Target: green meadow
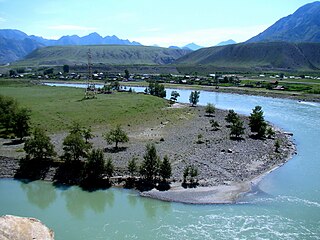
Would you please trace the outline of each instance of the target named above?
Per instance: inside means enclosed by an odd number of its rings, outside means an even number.
[[[18,101],[20,105],[30,108],[32,112],[31,118],[32,120],[32,126],[39,126],[44,128],[50,132],[57,132],[66,130],[75,120],[86,127],[90,126],[95,130],[103,129],[119,124],[132,127],[139,126],[145,126],[149,124],[159,124],[163,121],[177,120],[184,109],[168,109],[168,104],[167,100],[152,96],[142,94],[121,92],[121,93],[115,92],[111,94],[98,94],[96,99],[84,100],[84,89],[71,88],[67,87],[52,87],[40,85],[34,85],[26,81],[0,80],[0,94],[13,97]]]

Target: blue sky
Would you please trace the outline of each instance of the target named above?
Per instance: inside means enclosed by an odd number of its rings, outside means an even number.
[[[212,46],[224,40],[232,39],[238,42],[244,41],[261,32],[281,18],[292,13],[302,6],[313,1],[303,0],[0,0],[0,29],[18,29],[30,34],[56,39],[64,35],[76,35],[83,36],[95,31],[103,36],[110,35],[115,35],[120,38],[140,42],[145,45],[151,45],[156,44],[166,47],[173,45],[182,46],[192,42],[205,46]]]

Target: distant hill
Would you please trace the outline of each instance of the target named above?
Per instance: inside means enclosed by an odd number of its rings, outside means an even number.
[[[313,3],[307,4],[300,8],[293,14],[283,18],[278,21],[270,27],[263,32],[256,36],[248,40],[247,42],[263,42],[272,41],[301,42],[320,42],[320,2],[318,1]]]
[[[204,47],[198,45],[194,43],[189,43],[191,44],[188,44],[181,48],[184,49],[189,49],[195,51]]]
[[[138,64],[147,65],[157,65],[168,64],[190,52],[189,50],[163,48],[159,47],[139,46],[111,45],[93,45],[89,46],[54,46],[37,49],[22,60],[14,63],[18,65],[30,66],[49,65],[53,66],[67,64],[87,64],[87,55],[89,48],[92,56],[92,62],[95,64],[124,65],[133,65],[131,64],[140,65]]]
[[[76,35],[68,36],[64,36],[57,40],[52,40],[32,35],[28,36],[27,34],[23,32],[18,30],[8,29],[0,29],[0,37],[3,43],[6,42],[6,44],[0,44],[0,64],[9,63],[20,59],[30,53],[36,48],[46,46],[55,46],[78,45],[98,45],[102,44],[123,45],[131,45],[138,46],[142,44],[134,41],[119,39],[116,35],[103,37],[96,33],[92,33],[84,37],[80,37]],[[25,44],[29,41],[30,45],[28,48]],[[6,54],[11,53],[8,55]]]
[[[217,44],[216,46],[224,46],[233,44],[237,44],[236,43],[234,40],[230,39],[226,41],[223,41]]]
[[[320,43],[292,43],[278,42],[266,43],[245,43],[233,45],[205,48],[199,50],[186,55],[175,61],[175,64],[187,66],[209,66],[234,70],[240,69],[243,70],[282,70],[286,71],[299,70],[320,70]]]

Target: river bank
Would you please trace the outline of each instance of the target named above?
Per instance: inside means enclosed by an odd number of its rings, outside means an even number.
[[[194,90],[200,90],[211,92],[215,92],[236,94],[247,95],[268,97],[273,98],[277,98],[290,99],[300,101],[320,102],[320,94],[307,94],[307,93],[279,90],[271,90],[255,88],[243,87],[225,87],[221,86],[217,89],[215,86],[195,85],[177,84],[173,84],[165,83],[165,88],[177,89]],[[120,85],[126,87],[147,87],[149,83],[145,82],[120,82]],[[46,83],[73,84],[87,84],[82,81],[63,81],[51,80],[46,81]],[[95,84],[102,84],[104,83],[96,81]]]
[[[100,133],[94,133],[95,137],[91,141],[94,147],[105,149],[105,157],[111,157],[115,165],[115,176],[128,175],[126,168],[128,161],[134,157],[138,158],[138,165],[142,162],[146,143],[154,142],[161,159],[167,154],[172,164],[172,189],[163,193],[155,190],[143,193],[141,195],[169,201],[200,204],[207,203],[228,203],[235,202],[241,194],[250,190],[253,181],[286,162],[295,152],[295,147],[289,135],[274,126],[275,134],[274,138],[260,140],[252,137],[248,126],[248,117],[241,116],[245,126],[245,133],[242,140],[231,140],[229,136],[230,131],[224,119],[228,111],[217,109],[213,117],[207,116],[203,107],[192,108],[187,105],[180,105],[191,109],[187,115],[181,115],[178,122],[169,122],[161,121],[157,126],[132,129],[128,128],[130,142],[124,146],[125,151],[111,152]],[[23,158],[24,154],[21,150],[23,145],[9,145],[10,140],[1,140],[0,156],[7,156],[0,158],[0,177],[12,179],[19,168],[18,158]],[[199,187],[185,189],[181,187],[183,171],[186,166],[192,164],[199,169],[198,181]],[[51,139],[54,144],[59,155],[63,154],[62,147],[62,142],[67,133],[51,134]],[[50,167],[43,180],[53,181],[55,169]],[[210,122],[212,118],[220,124],[219,130],[213,131]],[[275,138],[281,142],[279,152],[275,152]],[[199,136],[202,135],[199,143]]]

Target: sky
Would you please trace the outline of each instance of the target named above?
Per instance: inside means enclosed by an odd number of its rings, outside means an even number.
[[[183,46],[192,42],[205,47],[213,46],[222,41],[232,39],[238,42],[243,42],[263,31],[281,18],[290,15],[303,5],[315,1],[301,0],[0,0],[0,29],[17,29],[29,34],[51,39],[57,39],[65,35],[75,35],[83,36],[93,32],[98,32],[102,37],[115,35],[120,38],[139,42],[144,45],[158,45],[163,47],[174,46]]]

